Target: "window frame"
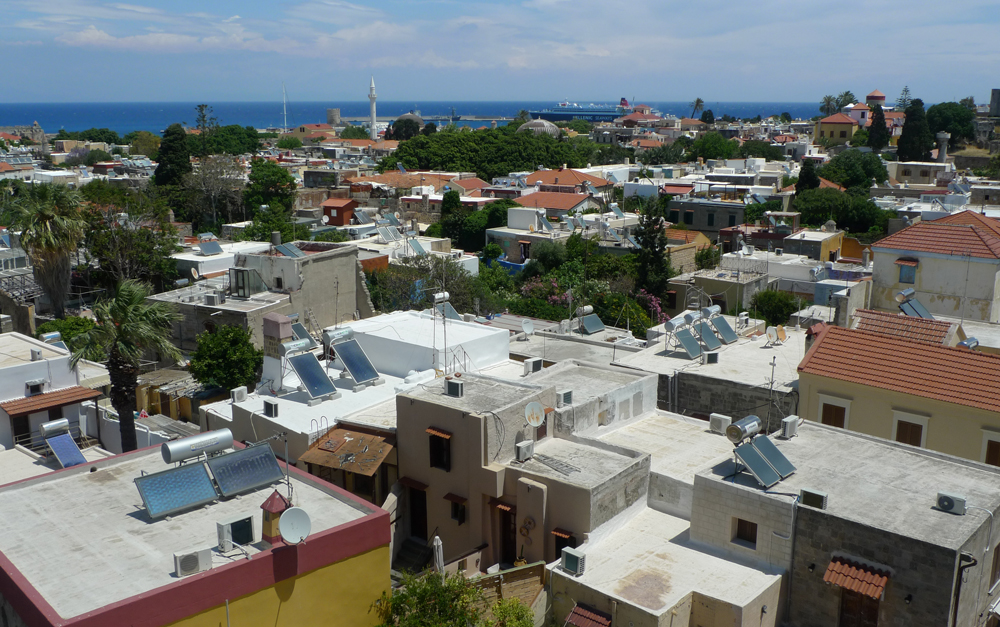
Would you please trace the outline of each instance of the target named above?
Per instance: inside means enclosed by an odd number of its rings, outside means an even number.
[[[429,440],[429,464],[431,468],[435,468],[450,472],[451,468],[451,453],[450,438],[445,438],[436,435],[428,434]]]
[[[844,419],[844,429],[849,431],[850,419],[850,411],[852,400],[821,393],[818,394],[819,406],[819,410],[817,418],[817,422],[822,423],[823,404],[826,404],[840,407],[845,410]]]
[[[465,504],[451,501],[451,519],[456,522],[460,526],[467,521],[467,508]]]
[[[980,460],[982,463],[986,464],[987,454],[990,441],[1000,444],[1000,432],[983,429],[983,437]]]
[[[759,527],[758,523],[737,517],[733,517],[732,521],[732,536],[731,543],[756,551],[758,543],[759,533]]]
[[[898,265],[899,271],[898,284],[913,285],[915,284],[917,266],[907,265]],[[906,275],[904,278],[904,272]]]
[[[926,448],[926,442],[928,427],[930,416],[927,415],[917,414],[903,410],[893,410],[893,417],[892,440],[900,444],[897,439],[898,433],[898,426],[900,421],[906,422],[912,424],[916,424],[921,426],[921,435],[919,447]]]
[[[715,212],[707,212],[706,215],[706,222],[707,226],[711,227],[715,225]]]

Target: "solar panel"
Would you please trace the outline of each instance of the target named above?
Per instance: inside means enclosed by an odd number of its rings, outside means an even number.
[[[148,513],[151,518],[158,518],[203,505],[218,499],[218,494],[203,463],[192,463],[157,473],[137,477],[134,481]]]
[[[597,314],[588,314],[581,319],[581,327],[584,334],[591,335],[605,330],[605,326]]]
[[[758,450],[753,447],[752,443],[748,442],[736,448],[734,453],[737,457],[751,473],[758,482],[765,488],[769,488],[778,483],[782,479],[779,475],[767,462]]]
[[[617,232],[612,229],[607,230],[615,240],[620,243],[622,242],[622,238],[619,236]]]
[[[312,337],[302,323],[298,322],[293,322],[291,326],[293,334],[296,340],[308,339],[312,339]]]
[[[354,215],[358,222],[358,224],[369,224],[373,223],[372,218],[366,213],[362,211],[357,211]]]
[[[926,319],[934,319],[933,315],[918,301],[915,299],[911,299],[909,303],[915,312],[918,317]]]
[[[622,211],[618,206],[617,204],[612,204],[610,207],[614,214],[619,218],[625,218],[625,214]]]
[[[726,319],[720,316],[717,316],[710,319],[711,324],[713,325],[724,343],[731,344],[738,341],[738,337]]]
[[[451,304],[449,301],[435,306],[436,310],[448,319],[462,321],[463,319]]]
[[[395,215],[390,213],[385,216],[391,225],[397,227],[402,225]]]
[[[0,239],[5,247],[10,248],[11,244],[10,235],[6,233],[0,235]]]
[[[713,351],[718,350],[722,345],[712,329],[711,325],[706,320],[702,320],[695,324],[695,327],[702,341],[708,350]]]
[[[68,468],[77,465],[86,463],[86,460],[72,437],[69,433],[62,433],[51,437],[46,438],[46,442],[59,463],[64,468]]]
[[[394,228],[390,228],[386,230],[388,230],[394,241],[401,241],[402,239],[402,235]]]
[[[58,341],[51,343],[51,345],[61,349],[64,350],[69,351],[68,346],[62,341]]]
[[[641,247],[632,236],[627,236],[627,240],[631,245],[637,249],[641,249]]]
[[[796,468],[791,463],[767,436],[758,436],[751,441],[754,447],[764,458],[773,469],[779,474],[782,479],[786,478],[795,472]]]
[[[426,255],[427,253],[419,241],[415,239],[410,239],[410,245],[416,255]]]
[[[542,226],[544,230],[550,232],[554,231],[554,230],[550,222],[546,217],[542,217],[540,221]]]
[[[377,372],[362,348],[355,339],[332,345],[338,359],[340,359],[356,383],[361,384],[378,378]]]
[[[689,329],[685,329],[678,330],[674,335],[690,358],[694,359],[701,355],[702,352],[700,344],[694,338]]]
[[[206,241],[200,243],[199,246],[202,255],[209,256],[222,254],[223,250],[218,241]]]
[[[383,227],[377,227],[377,231],[379,235],[383,240],[384,242],[388,243],[394,241],[394,239],[389,233],[387,228]]]
[[[285,477],[269,445],[257,445],[208,459],[208,464],[223,496],[228,497],[236,494],[279,482]]]
[[[287,359],[291,366],[311,397],[315,398],[335,393],[336,389],[317,359],[312,353],[303,353]]]

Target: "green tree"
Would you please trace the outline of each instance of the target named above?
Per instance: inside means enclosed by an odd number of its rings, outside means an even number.
[[[872,185],[873,178],[878,183],[888,180],[888,172],[878,154],[851,149],[841,152],[819,169],[817,174],[826,179],[848,188],[860,187],[867,191]]]
[[[534,243],[531,247],[530,253],[531,259],[528,264],[538,264],[542,274],[546,274],[558,268],[567,261],[567,252],[564,245],[553,241],[544,240]]]
[[[593,128],[593,124],[585,120],[577,119],[563,122],[558,122],[555,124],[561,128],[567,128],[581,134],[589,134]]]
[[[712,269],[718,266],[721,258],[721,250],[716,246],[706,246],[706,247],[696,252],[695,259],[697,269]]]
[[[875,153],[880,153],[885,147],[889,145],[890,139],[889,131],[887,127],[883,109],[881,105],[876,104],[872,112],[871,125],[868,130],[867,146],[871,148]]]
[[[266,242],[270,241],[272,232],[280,232],[282,242],[289,242],[310,239],[310,232],[307,226],[293,223],[290,210],[285,209],[281,204],[274,205],[264,205],[255,212],[252,223],[241,231],[236,239],[247,241],[255,241]]]
[[[815,165],[812,159],[808,159],[803,161],[797,181],[795,184],[796,192],[798,194],[806,190],[815,189],[820,186],[820,181],[815,169]]]
[[[769,161],[784,161],[784,155],[780,148],[770,144],[770,142],[758,140],[747,140],[737,148],[737,155],[742,158],[763,158]]]
[[[899,161],[930,161],[930,152],[933,148],[935,143],[934,135],[931,131],[924,108],[922,100],[915,98],[905,112],[906,116],[900,137],[897,143],[897,154]]]
[[[191,152],[203,158],[211,153],[211,146],[212,136],[219,127],[218,120],[213,114],[213,108],[206,104],[200,104],[195,107],[196,115],[196,122],[195,127],[199,133],[189,135],[189,139],[194,145]]]
[[[193,212],[192,221],[196,223],[199,229],[206,227],[217,230],[219,223],[219,213],[221,212],[223,221],[231,221],[236,213],[243,208],[243,177],[246,171],[236,157],[226,154],[215,154],[202,158],[195,169],[184,178],[184,187],[188,190]]]
[[[481,255],[481,259],[484,263],[488,263],[504,255],[503,250],[499,245],[494,242],[490,242],[484,247]]]
[[[431,135],[437,132],[437,125],[432,122],[426,124],[422,130],[421,128],[421,134],[426,136]]]
[[[80,347],[72,353],[72,362],[75,367],[81,358],[105,362],[111,381],[110,401],[118,414],[123,453],[137,449],[134,417],[136,406],[136,389],[141,359],[149,352],[161,359],[178,360],[181,354],[171,341],[171,327],[181,317],[174,310],[172,304],[160,301],[146,301],[151,292],[150,286],[130,280],[118,284],[111,297],[98,301],[93,308],[96,324],[93,329],[78,336]]]
[[[94,321],[88,318],[73,316],[66,316],[68,317],[48,321],[40,325],[36,329],[36,338],[40,338],[44,334],[54,332],[59,332],[62,340],[66,343],[70,350],[75,350],[78,346],[77,337],[83,333],[87,332],[95,326]]]
[[[789,112],[782,112],[779,117],[780,122],[787,124],[792,122],[792,118]]]
[[[173,124],[166,129],[162,140],[160,144],[158,165],[155,172],[155,181],[158,186],[172,185],[179,186],[183,181],[184,176],[192,171],[186,131],[180,124]]]
[[[105,143],[110,145],[114,145],[126,143],[118,134],[118,133],[107,128],[91,128],[83,131],[69,132],[64,129],[60,129],[54,139],[59,140],[68,139],[72,140]]]
[[[668,282],[673,273],[667,253],[667,238],[664,231],[664,210],[655,199],[649,198],[645,203],[639,215],[639,220],[635,238],[640,247],[637,253],[638,281],[639,287],[658,297],[667,290]]]
[[[909,108],[912,102],[912,97],[908,86],[904,86],[899,97],[897,99],[895,105],[895,111],[904,111]]]
[[[349,235],[343,231],[336,229],[329,229],[313,236],[313,241],[335,243],[351,241],[351,239]]]
[[[534,623],[534,614],[530,607],[526,605],[516,597],[506,599],[498,599],[491,608],[491,612],[494,621],[489,627],[533,627]]]
[[[80,211],[81,197],[78,192],[61,185],[39,184],[18,187],[12,199],[12,226],[21,230],[21,244],[31,261],[34,278],[42,288],[51,303],[56,317],[64,317],[64,308],[71,280],[71,255],[76,252],[84,235],[86,224]]]
[[[161,141],[159,137],[147,131],[138,131],[130,140],[130,155],[143,155],[152,159],[156,159]]]
[[[482,618],[482,613],[479,607],[482,602],[482,592],[468,579],[460,574],[443,576],[437,573],[430,572],[421,576],[403,575],[400,587],[389,593],[383,592],[382,597],[374,602],[369,611],[379,619],[378,627],[426,627],[477,626]]]
[[[837,109],[839,110],[846,106],[853,104],[858,101],[854,95],[851,91],[848,90],[843,92],[837,96]]]
[[[717,132],[709,132],[702,135],[695,140],[690,149],[687,156],[688,160],[694,160],[700,157],[704,159],[730,159],[735,155],[739,147],[736,141],[727,139]]]
[[[86,235],[87,257],[96,268],[95,272],[99,283],[111,289],[116,285],[129,279],[151,283],[157,291],[163,291],[177,276],[176,262],[170,256],[178,251],[176,230],[169,220],[168,210],[164,203],[153,201],[129,189],[125,194],[126,200],[102,206],[92,206],[86,215],[88,226]]]
[[[828,116],[832,115],[837,112],[838,108],[837,99],[834,95],[826,95],[821,100],[819,109],[823,115]]]
[[[974,123],[975,115],[974,111],[959,103],[953,102],[947,102],[934,105],[927,109],[926,116],[931,133],[935,135],[942,131],[950,133],[949,148],[955,148],[965,141],[975,140],[975,130]]]
[[[243,200],[245,205],[253,211],[264,205],[274,208],[279,207],[290,213],[294,204],[297,191],[297,185],[295,180],[289,172],[273,161],[258,159],[251,162],[251,170],[248,183],[243,193]]]
[[[197,348],[191,357],[190,371],[195,380],[207,386],[216,386],[227,390],[242,386],[253,389],[263,362],[263,351],[254,347],[251,333],[246,329],[232,325],[225,325],[213,331],[207,331],[197,336]]]
[[[700,118],[700,122],[711,125],[715,123],[715,118],[712,110],[708,109],[703,112]]]
[[[402,141],[412,139],[420,134],[420,124],[415,120],[408,118],[400,120],[396,119],[390,126],[386,133],[386,139],[390,139],[398,141]]]
[[[287,136],[282,138],[277,142],[276,146],[281,149],[286,150],[291,150],[301,148],[303,145],[301,141],[297,138],[293,136]]]
[[[774,290],[763,290],[754,294],[751,301],[751,306],[772,326],[782,325],[786,323],[791,315],[798,310],[796,299],[791,293]]]
[[[460,212],[462,208],[461,198],[459,192],[455,190],[449,190],[442,195],[441,216],[442,223],[451,215]]]
[[[644,150],[640,153],[644,164],[670,164],[679,163],[683,161],[685,157],[685,149],[682,143],[676,141],[671,144],[665,144],[652,148]]]
[[[850,144],[855,147],[868,146],[869,134],[868,130],[861,128],[854,133],[850,140]]]
[[[363,127],[359,126],[354,126],[349,124],[340,132],[339,137],[342,139],[369,139],[370,137],[369,131]]]
[[[969,97],[962,98],[959,102],[959,104],[975,113],[976,107],[974,96],[967,96]]]
[[[692,108],[692,112],[690,117],[693,118],[700,112],[704,109],[704,102],[702,98],[697,98],[689,104]]]

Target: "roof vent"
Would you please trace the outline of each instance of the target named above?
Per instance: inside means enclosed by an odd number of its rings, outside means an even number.
[[[42,351],[39,349],[30,349],[30,360],[33,362],[42,360]]]

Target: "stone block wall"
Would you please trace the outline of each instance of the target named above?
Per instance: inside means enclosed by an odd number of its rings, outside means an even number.
[[[766,426],[769,433],[779,429],[781,419],[785,416],[798,413],[798,396],[795,391],[776,388],[773,392],[773,401],[778,406],[772,405],[772,394],[767,387],[749,385],[700,375],[696,372],[675,372],[677,380],[676,396],[671,395],[672,376],[665,374],[658,375],[657,404],[660,409],[691,415],[706,417],[712,413],[719,413],[731,416],[736,420],[755,413],[764,421],[768,422],[768,407],[772,408],[769,422]]]

